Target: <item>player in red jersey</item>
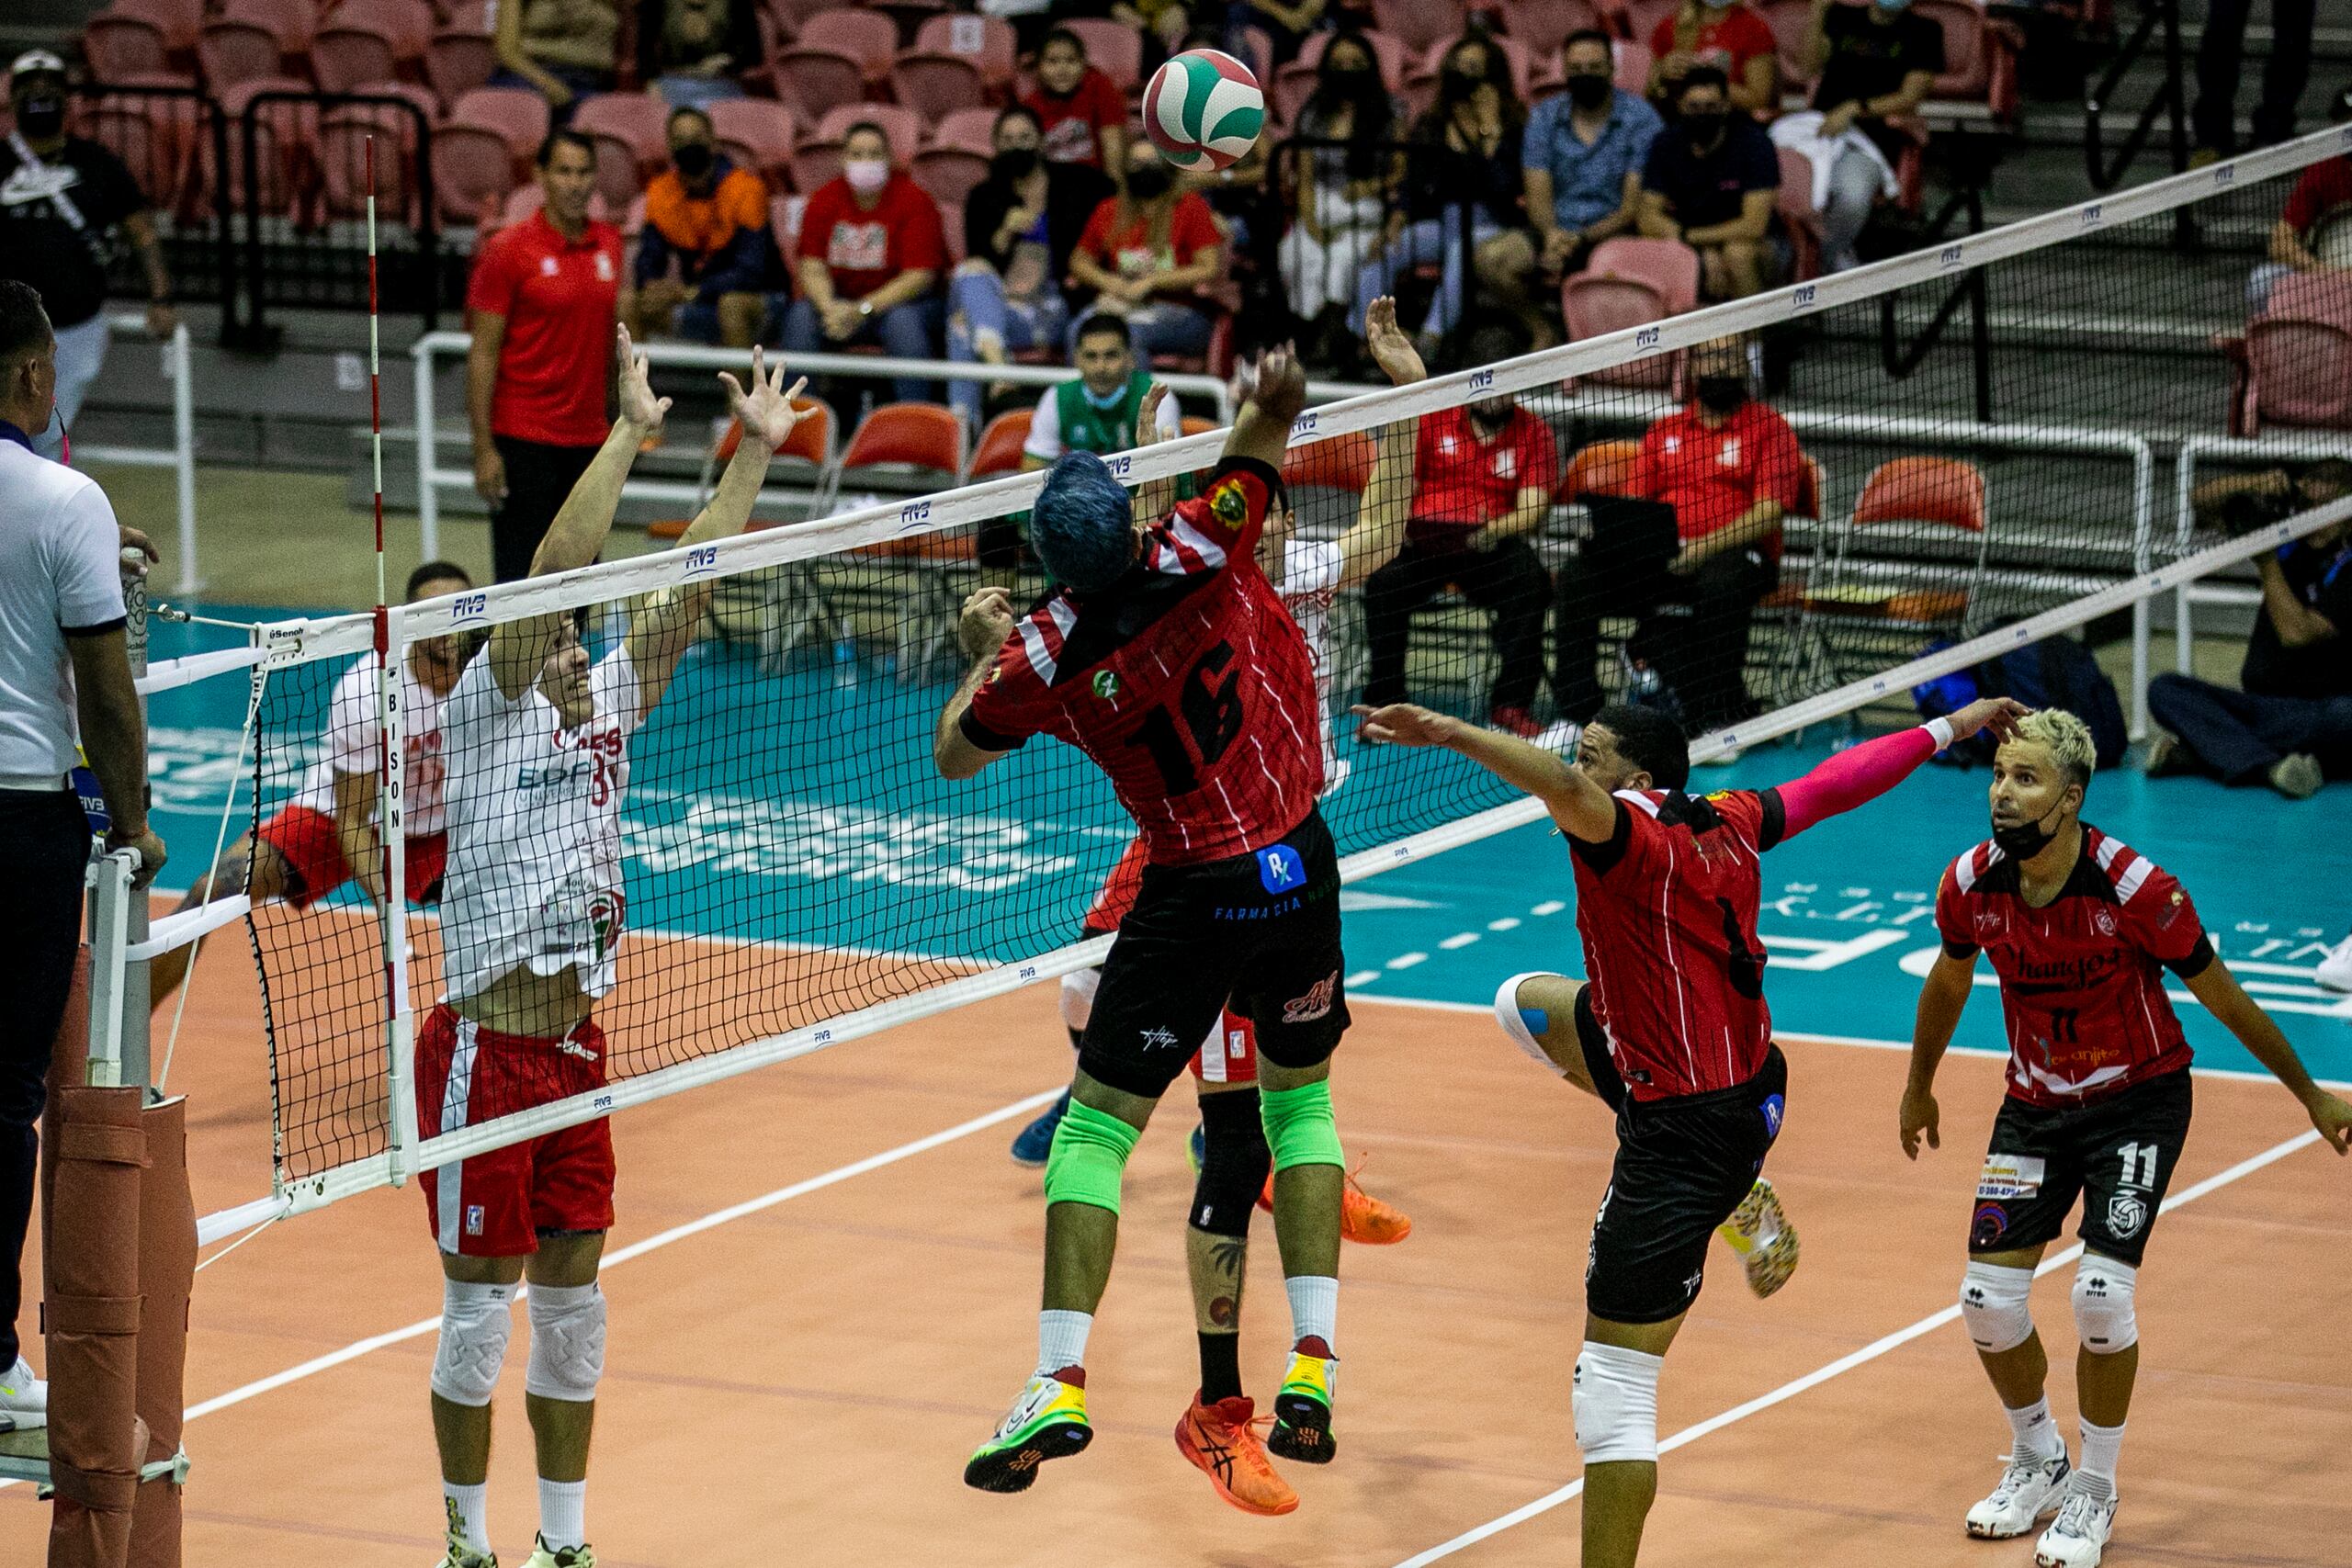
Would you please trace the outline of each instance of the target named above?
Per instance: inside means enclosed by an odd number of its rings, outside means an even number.
[[[1573,1394],[1575,1430],[1585,1461],[1583,1568],[1632,1568],[1657,1486],[1657,1395],[1661,1361],[1702,1286],[1709,1237],[1728,1223],[1751,1257],[1751,1285],[1769,1294],[1794,1265],[1793,1235],[1759,1173],[1785,1113],[1786,1072],[1762,991],[1766,955],[1758,932],[1761,854],[1815,823],[1882,795],[1957,736],[2008,728],[2024,710],[2007,699],[1985,699],[1939,721],[1855,746],[1778,788],[1687,795],[1688,743],[1672,719],[1652,708],[1605,706],[1583,732],[1574,763],[1529,742],[1408,705],[1360,710],[1368,740],[1452,749],[1542,801],[1568,840],[1589,983],[1544,973],[1512,976],[1497,995],[1497,1020],[1516,1044],[1616,1112],[1619,1150],[1592,1234],[1586,1275],[1587,1319]]]
[[[1283,503],[1279,465],[1306,388],[1295,356],[1284,348],[1267,354],[1204,493],[1157,520],[1138,516],[1100,457],[1073,451],[1051,468],[1032,513],[1032,543],[1059,587],[1016,620],[1002,589],[984,589],[967,602],[959,637],[974,665],[939,719],[933,756],[944,776],[966,779],[1041,732],[1080,749],[1103,771],[1141,831],[1149,861],[1108,957],[1082,1040],[1069,1109],[1056,1133],[1046,1168],[1046,1262],[1037,1366],[1009,1415],[967,1465],[967,1484],[998,1493],[1025,1490],[1041,1462],[1086,1447],[1084,1348],[1114,1252],[1122,1170],[1154,1108],[1228,1004],[1256,1025],[1261,1118],[1276,1176],[1275,1224],[1294,1318],[1294,1348],[1267,1447],[1306,1463],[1329,1461],[1342,1156],[1329,1103],[1329,1059],[1346,1027],[1336,852],[1315,802],[1325,777],[1315,664],[1299,628],[1254,557],[1269,509]],[[1242,1412],[1235,1438],[1254,1449],[1255,1433]]]
[[[2186,890],[2148,859],[2079,818],[2095,752],[2086,725],[2062,709],[2029,716],[1996,754],[1990,796],[1993,838],[1961,855],[1943,877],[1935,911],[1944,947],[1920,994],[1909,1078],[1898,1111],[1905,1155],[1939,1144],[1933,1077],[1969,997],[1978,952],[1987,953],[1998,976],[2010,1051],[2006,1090],[1974,1199],[1961,1313],[2011,1425],[2015,1443],[1999,1486],[1967,1513],[1968,1534],[1995,1540],[2020,1536],[2055,1510],[2036,1553],[2041,1568],[2095,1568],[2116,1515],[2116,1467],[2139,1359],[2133,1303],[2138,1269],[2190,1123],[2190,1050],[2164,988],[2165,968],[2301,1101],[2313,1124],[2340,1155],[2352,1140],[2352,1106],[2315,1086],[2285,1037],[2217,959]],[[2081,1194],[2083,1252],[2071,1293],[2080,1344],[2076,1370],[2082,1433],[2081,1463],[2073,1469],[2043,1391],[2048,1359],[2028,1310],[2029,1288],[2044,1250]]]

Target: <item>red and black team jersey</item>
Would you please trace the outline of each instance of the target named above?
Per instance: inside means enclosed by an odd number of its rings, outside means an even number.
[[[2190,978],[2215,958],[2192,902],[2175,878],[2114,838],[2085,823],[2081,855],[2056,898],[2044,908],[2030,908],[2022,896],[2018,866],[1989,840],[1962,854],[1943,877],[1937,902],[1937,922],[1947,953],[1959,959],[1984,951],[1998,976],[2010,1050],[2006,1086],[2010,1095],[2031,1105],[2075,1106],[2188,1066],[2192,1054],[2162,985],[2161,966]]]
[[[1761,988],[1766,955],[1756,928],[1760,906],[1760,854],[1785,837],[1785,818],[1778,791],[1727,791],[1696,798],[1673,791],[1619,791],[1612,838],[1594,844],[1570,838],[1578,917],[1596,1016],[1605,1028],[1613,1057],[1634,1100],[1649,1100],[1728,1089],[1747,1082],[1762,1068],[1770,1043],[1770,1016]]]
[[[1312,660],[1303,636],[1254,559],[1254,549],[1279,476],[1261,461],[1227,457],[1216,469],[1203,495],[1182,502],[1148,532],[1136,565],[1109,589],[1083,595],[1058,589],[1019,621],[960,722],[965,737],[981,749],[1001,752],[1045,732],[1081,750],[1102,770],[1142,831],[1152,864],[1190,865],[1222,860],[1274,843],[1306,818],[1323,784],[1321,722]]]

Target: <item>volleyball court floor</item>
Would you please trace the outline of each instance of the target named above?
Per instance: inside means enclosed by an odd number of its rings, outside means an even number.
[[[1498,978],[1525,967],[1579,971],[1566,862],[1544,829],[1525,828],[1358,886],[1347,914],[1355,1021],[1334,1071],[1342,1136],[1369,1185],[1414,1216],[1407,1243],[1344,1256],[1338,1462],[1284,1468],[1305,1501],[1287,1519],[1251,1519],[1219,1503],[1170,1439],[1195,1377],[1181,1234],[1190,1187],[1181,1084],[1129,1166],[1121,1255],[1089,1358],[1097,1444],[1014,1499],[965,1490],[959,1466],[1017,1389],[1032,1354],[1042,1219],[1039,1178],[1006,1159],[1006,1142],[1068,1076],[1052,986],[1042,986],[622,1114],[615,1122],[622,1175],[606,1281],[614,1324],[589,1497],[590,1534],[611,1568],[808,1563],[1346,1565],[1573,1563],[1577,1523],[1567,1382],[1581,1329],[1580,1264],[1612,1144],[1606,1114],[1519,1056],[1486,1015]],[[1937,872],[1983,829],[1983,774],[1928,769],[1891,796],[1767,857],[1768,987],[1792,1068],[1791,1115],[1770,1168],[1805,1240],[1804,1267],[1775,1299],[1754,1301],[1723,1255],[1668,1364],[1659,1426],[1669,1440],[1645,1564],[2028,1564],[2032,1543],[1967,1541],[1958,1518],[1992,1483],[2007,1435],[1952,1311],[1982,1141],[2000,1093],[1995,1056],[1958,1053],[1942,1074],[1944,1148],[1906,1164],[1893,1122]],[[2352,1296],[2352,1168],[2315,1145],[2297,1108],[2192,1006],[2182,1010],[2200,1054],[2197,1123],[2151,1250],[2140,1306],[2147,1353],[2125,1452],[2115,1563],[2314,1564],[2339,1561],[2352,1510],[2340,1484],[2352,1422],[2340,1303]],[[273,1227],[199,1276],[189,1359],[188,1562],[423,1564],[437,1551],[439,1506],[424,1393],[440,1291],[420,1198],[379,1191]],[[2334,789],[2302,807],[2201,784],[2120,774],[2095,783],[2090,817],[2182,876],[2228,955],[2323,1077],[2352,1079],[2352,1006],[2316,988],[2310,967],[2344,922],[2352,861]],[[268,1062],[245,944],[218,940],[198,965],[169,1087],[190,1095],[193,1179],[200,1213],[262,1195],[269,1174]],[[236,690],[158,707],[165,802],[199,807],[243,705]],[[498,1414],[491,1523],[507,1561],[526,1556],[535,1514],[518,1336]],[[1278,1380],[1288,1325],[1269,1222],[1259,1224],[1243,1325],[1244,1376],[1262,1394]],[[47,1517],[23,1486],[0,1490],[0,1562],[35,1562]],[[1819,750],[1762,750],[1708,782],[1761,785],[1803,770]],[[163,820],[183,875],[203,863],[217,818],[173,810]],[[2036,1290],[2036,1314],[2054,1348],[2072,1340],[2064,1271]],[[1961,1028],[1963,1048],[1998,1043],[1996,998],[1980,994]],[[2053,1402],[2072,1428],[2071,1358],[2054,1355]]]

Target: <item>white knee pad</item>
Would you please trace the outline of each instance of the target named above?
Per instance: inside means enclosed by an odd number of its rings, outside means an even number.
[[[1518,992],[1523,982],[1539,977],[1553,977],[1541,972],[1528,972],[1510,976],[1498,987],[1494,1005],[1496,1021],[1506,1036],[1525,1054],[1556,1076],[1566,1077],[1566,1071],[1546,1052],[1536,1037],[1536,1026],[1518,1002]],[[1542,1026],[1547,1032],[1554,1021],[1544,1018]]]
[[[2135,1306],[2136,1269],[2118,1260],[2086,1252],[2079,1262],[2071,1293],[2075,1319],[2082,1347],[2092,1354],[2114,1354],[2132,1348],[2137,1340]]]
[[[1087,1026],[1101,981],[1100,967],[1092,967],[1063,975],[1060,985],[1060,1012],[1066,1026],[1070,1030],[1083,1032]]]
[[[607,1308],[599,1285],[575,1287],[532,1286],[526,1299],[532,1327],[532,1343],[526,1373],[526,1391],[539,1397],[582,1404],[594,1400],[604,1369]]]
[[[1663,1359],[1657,1355],[1585,1341],[1575,1370],[1573,1413],[1576,1438],[1585,1464],[1622,1461],[1656,1461],[1657,1455],[1657,1387]]]
[[[2030,1337],[2034,1331],[2029,1305],[2033,1271],[2030,1269],[1972,1262],[1966,1267],[1959,1310],[1973,1341],[1979,1351],[1996,1354],[2017,1348]]]
[[[445,1279],[444,1310],[430,1381],[432,1391],[452,1404],[480,1409],[490,1403],[505,1355],[513,1324],[512,1306],[515,1287],[510,1284],[474,1283]]]

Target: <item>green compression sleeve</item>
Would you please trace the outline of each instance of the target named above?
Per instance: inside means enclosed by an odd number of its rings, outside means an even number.
[[[1046,1169],[1045,1190],[1047,1204],[1067,1201],[1085,1203],[1118,1213],[1124,1168],[1139,1139],[1139,1130],[1107,1113],[1073,1100],[1056,1132]]]
[[[1275,1169],[1315,1164],[1344,1166],[1344,1154],[1338,1137],[1328,1080],[1284,1090],[1261,1089],[1261,1115]]]

